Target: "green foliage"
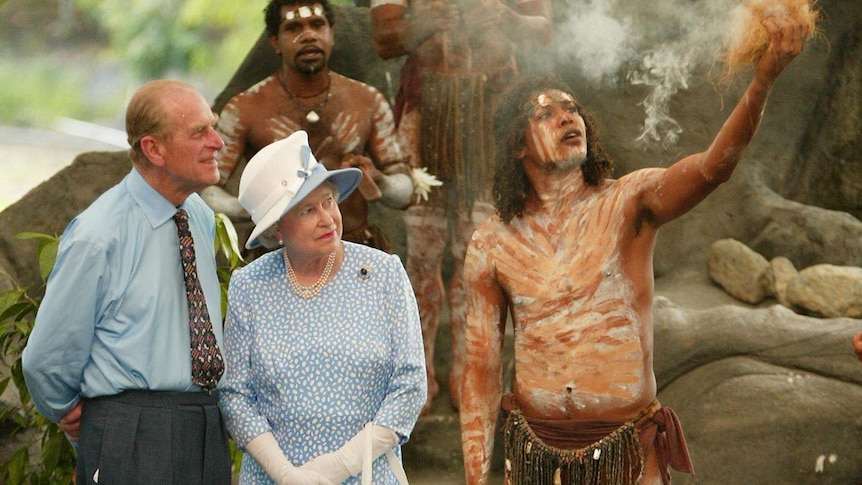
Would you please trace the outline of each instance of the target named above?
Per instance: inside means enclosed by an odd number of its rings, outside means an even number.
[[[205,76],[214,69],[225,68],[235,70],[264,27],[262,10],[266,4],[266,0],[228,0],[216,3],[205,0],[75,0],[80,10],[97,18],[110,39],[111,48],[143,79],[159,78],[172,73],[183,73]]]
[[[10,369],[10,376],[0,376],[0,393],[5,390],[11,380],[19,394],[21,407],[4,409],[0,413],[0,421],[12,426],[10,436],[23,438],[23,442],[9,460],[0,467],[0,477],[5,483],[26,484],[70,484],[74,475],[75,453],[62,431],[53,423],[36,411],[24,381],[20,356],[31,332],[40,300],[30,296],[26,290],[13,282],[13,287],[0,295],[0,356],[4,360],[3,364]],[[35,239],[39,241],[38,251],[40,270],[44,281],[53,265],[59,241],[59,237],[32,233],[17,234],[18,239]],[[34,468],[30,468],[30,449],[38,443],[41,449],[41,463]],[[12,363],[5,361],[10,357],[16,358]]]
[[[215,3],[204,0],[83,0],[62,1],[23,0],[3,4],[4,11],[0,18],[0,111],[0,124],[49,127],[60,116],[103,124],[114,125],[134,87],[150,79],[167,77],[185,80],[199,88],[211,100],[227,83],[264,29],[263,10],[268,0],[227,0]],[[32,35],[36,28],[40,35]]]
[[[19,393],[21,408],[0,408],[0,421],[11,427],[10,437],[18,437],[23,439],[19,447],[5,463],[0,463],[0,483],[28,485],[65,485],[71,483],[75,472],[75,451],[59,427],[39,413],[32,402],[23,376],[21,355],[34,325],[41,298],[31,296],[27,289],[20,286],[5,272],[0,273],[12,282],[12,287],[0,294],[0,359],[4,360],[0,371],[0,395],[4,392],[11,382]],[[221,214],[216,214],[216,235],[215,248],[220,260],[225,262],[218,267],[222,298],[222,311],[224,315],[227,303],[226,296],[227,288],[232,271],[245,263],[240,254],[237,234],[229,218]],[[55,262],[60,237],[36,233],[20,233],[15,236],[19,239],[34,239],[38,241],[37,249],[39,269],[44,284]],[[239,470],[242,453],[231,441],[230,445],[234,470]],[[38,444],[41,451],[36,467],[31,466],[30,450]],[[9,368],[8,375],[4,375],[3,368]]]
[[[89,63],[71,62],[59,66],[57,61],[35,57],[11,58],[0,59],[0,86],[4,86],[0,93],[0,123],[14,125],[50,126],[55,120],[58,114],[79,119],[94,119],[105,118],[116,114],[118,108],[122,103],[120,96],[124,94],[122,90],[116,90],[116,96],[110,96],[89,100],[83,94],[89,79],[92,75],[92,67]],[[63,72],[58,76],[58,70]]]
[[[226,315],[228,299],[227,292],[232,272],[246,263],[242,257],[237,233],[229,217],[221,213],[216,213],[216,225],[215,248],[217,259],[220,263],[217,269],[220,282],[222,311],[222,315]],[[241,469],[242,452],[231,439],[230,444],[233,471],[237,472]]]
[[[227,301],[227,292],[231,274],[236,269],[246,263],[242,258],[238,240],[238,236],[234,227],[228,216],[217,212],[216,217],[216,230],[215,247],[217,256],[222,263],[218,266],[219,278],[221,283],[222,299],[222,315],[226,315]]]

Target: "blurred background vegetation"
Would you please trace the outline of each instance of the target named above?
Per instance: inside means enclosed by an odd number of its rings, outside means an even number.
[[[198,88],[212,101],[226,84],[264,28],[263,13],[267,0],[224,0],[217,2],[206,0],[0,0],[0,125],[47,127],[61,117],[96,123],[121,129],[126,100],[140,84],[150,79],[168,77],[186,80]],[[332,3],[353,3],[337,0]]]
[[[4,167],[0,181],[0,212],[12,204],[34,187],[70,163],[77,154],[87,151],[121,150],[125,147],[124,113],[127,100],[142,83],[155,78],[172,78],[187,81],[200,90],[210,102],[222,91],[264,29],[263,10],[269,0],[224,0],[217,2],[206,0],[0,0],[0,166]],[[335,4],[350,5],[353,0],[329,0]]]

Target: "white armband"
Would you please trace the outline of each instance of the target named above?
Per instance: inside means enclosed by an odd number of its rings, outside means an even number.
[[[401,173],[396,173],[384,176],[378,185],[382,195],[380,201],[388,207],[396,209],[403,209],[410,203],[414,192],[414,186],[412,178],[409,175]]]

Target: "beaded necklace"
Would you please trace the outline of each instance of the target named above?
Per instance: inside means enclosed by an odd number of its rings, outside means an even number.
[[[334,263],[336,253],[334,252],[329,255],[323,272],[315,284],[311,286],[305,286],[299,283],[295,273],[285,250],[282,250],[285,267],[286,267],[288,280],[293,290],[300,296],[304,298],[309,299],[317,296],[326,284]]]

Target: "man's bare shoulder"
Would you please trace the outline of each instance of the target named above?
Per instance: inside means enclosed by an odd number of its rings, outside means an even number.
[[[478,226],[472,237],[473,244],[479,245],[484,248],[491,249],[499,246],[499,241],[508,237],[510,237],[518,232],[511,224],[503,222],[496,212]]]
[[[264,106],[271,105],[273,101],[281,91],[281,87],[277,80],[276,75],[273,74],[234,96],[227,104],[240,109],[247,108],[257,108]]]

